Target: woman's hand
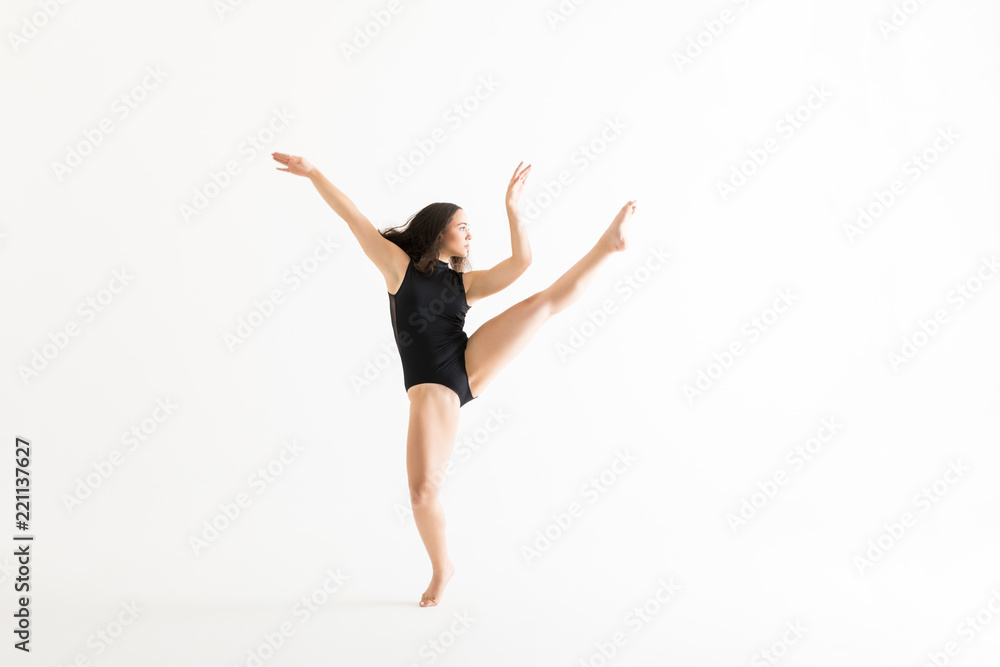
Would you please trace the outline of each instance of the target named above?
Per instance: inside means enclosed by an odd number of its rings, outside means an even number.
[[[522,170],[521,167],[524,163],[522,161],[515,170],[507,190],[506,199],[506,204],[509,209],[516,210],[518,206],[519,201],[527,175],[531,168],[530,164]]]
[[[309,161],[301,157],[276,152],[271,155],[276,161],[286,166],[288,168],[277,168],[278,170],[301,176],[308,176],[314,167]]]

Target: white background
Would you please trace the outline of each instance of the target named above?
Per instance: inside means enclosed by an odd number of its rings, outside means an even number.
[[[813,665],[924,665],[930,654],[960,667],[995,665],[1000,657],[997,411],[998,257],[999,7],[988,0],[937,2],[563,2],[457,2],[347,3],[246,1],[227,12],[211,2],[60,4],[9,0],[2,10],[0,194],[0,453],[2,664],[252,665],[382,665],[743,665]],[[310,158],[380,228],[399,224],[431,201],[457,202],[473,224],[472,268],[489,268],[511,250],[502,196],[518,161],[533,163],[523,200],[535,262],[517,283],[470,310],[466,332],[550,283],[587,251],[625,201],[639,199],[628,251],[608,259],[583,299],[552,319],[482,395],[462,409],[453,471],[442,492],[455,575],[438,608],[416,606],[431,572],[409,513],[404,459],[408,404],[393,343],[384,280],[306,179],[275,171],[271,150]],[[14,651],[14,437],[31,440],[32,653]],[[285,299],[237,346],[225,340],[277,288]],[[283,279],[325,240],[340,245],[297,286]],[[589,484],[626,451],[635,460],[592,495]],[[231,521],[221,512],[243,492],[251,502]],[[284,622],[294,631],[275,651],[266,644]],[[804,466],[786,457],[819,435]],[[268,463],[281,472],[264,486],[250,478]],[[211,186],[230,161],[240,168],[221,188]],[[92,298],[104,303],[92,319],[79,305]],[[557,528],[574,502],[582,509],[569,526]],[[158,400],[178,406],[158,423]],[[300,452],[273,464],[291,440]],[[322,600],[306,617],[301,598]],[[123,434],[147,429],[132,448]],[[685,394],[705,372],[700,395]],[[417,165],[392,184],[403,162]],[[859,209],[877,213],[862,228]]]

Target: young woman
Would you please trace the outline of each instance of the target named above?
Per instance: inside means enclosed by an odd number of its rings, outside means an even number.
[[[523,300],[481,325],[470,337],[464,333],[465,314],[474,303],[511,285],[531,264],[531,252],[519,211],[519,200],[531,164],[522,169],[523,160],[515,170],[507,189],[506,204],[511,236],[511,255],[488,270],[465,271],[472,235],[465,211],[452,203],[431,203],[409,219],[406,225],[379,232],[352,202],[304,158],[276,152],[271,156],[284,166],[277,170],[309,178],[324,199],[348,225],[366,255],[383,274],[389,297],[390,317],[403,368],[404,384],[410,402],[406,462],[413,517],[433,566],[431,582],[420,600],[420,606],[436,606],[455,569],[447,554],[444,513],[438,498],[441,484],[456,436],[460,407],[475,399],[526,345],[546,321],[578,300],[594,277],[601,263],[613,253],[627,249],[627,228],[637,202],[628,201],[588,253],[547,288]]]

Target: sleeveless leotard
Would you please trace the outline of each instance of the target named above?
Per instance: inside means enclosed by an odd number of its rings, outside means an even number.
[[[440,383],[454,390],[459,397],[461,407],[476,397],[472,396],[465,364],[465,353],[468,337],[464,331],[465,316],[470,307],[467,303],[462,275],[450,268],[447,262],[436,260],[432,275],[426,276],[416,269],[411,258],[407,266],[403,281],[395,294],[389,293],[390,314],[395,339],[402,363],[405,390],[419,383]]]

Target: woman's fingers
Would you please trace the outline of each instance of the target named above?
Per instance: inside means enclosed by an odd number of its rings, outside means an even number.
[[[512,183],[511,186],[518,182],[523,183],[526,179],[528,173],[531,167],[529,166],[518,175]]]
[[[521,167],[524,164],[523,159],[515,169],[511,179],[512,183],[515,180]]]
[[[524,169],[522,171],[521,166],[525,163],[522,161],[515,170],[514,175],[513,175],[509,184],[509,188],[519,181],[524,179],[531,168],[530,164]]]
[[[278,170],[297,175],[306,175],[305,165],[306,161],[302,157],[276,152],[272,152],[272,158],[287,168],[277,168]]]

